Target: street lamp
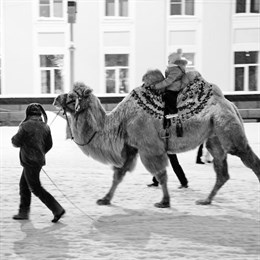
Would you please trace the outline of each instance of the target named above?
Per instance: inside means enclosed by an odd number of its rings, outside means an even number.
[[[77,6],[77,2],[75,1],[68,1],[67,11],[68,15],[68,22],[70,25],[70,45],[69,49],[70,53],[70,86],[71,90],[73,88],[74,80],[74,55],[75,49],[74,45],[73,32],[73,25],[76,21]]]

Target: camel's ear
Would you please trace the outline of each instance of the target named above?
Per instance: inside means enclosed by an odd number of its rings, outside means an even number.
[[[83,95],[84,97],[89,96],[92,92],[93,90],[90,88],[86,88],[83,93]]]

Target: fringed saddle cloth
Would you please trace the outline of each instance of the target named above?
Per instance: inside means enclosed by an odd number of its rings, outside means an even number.
[[[181,90],[178,96],[177,106],[178,110],[178,116],[170,119],[171,123],[177,125],[181,122],[184,122],[188,119],[198,114],[203,110],[212,94],[212,85],[207,82],[200,76],[199,76],[189,82],[185,88]],[[152,90],[149,86],[143,86],[142,88],[137,88],[131,92],[131,95],[136,101],[139,106],[142,107],[145,112],[158,119],[164,120],[164,102],[161,94],[156,91]]]

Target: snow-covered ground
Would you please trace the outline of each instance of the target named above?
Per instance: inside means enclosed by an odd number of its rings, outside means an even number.
[[[97,206],[96,200],[102,198],[109,189],[112,179],[112,171],[110,166],[101,164],[84,155],[76,145],[70,140],[65,140],[65,121],[61,118],[57,118],[51,125],[54,147],[47,155],[47,165],[43,168],[48,176],[42,171],[41,180],[43,185],[63,206],[68,211],[58,224],[51,223],[52,213],[33,195],[30,220],[26,221],[16,221],[12,219],[12,215],[17,213],[19,202],[19,181],[22,169],[19,163],[19,150],[12,147],[10,139],[17,132],[17,127],[0,127],[1,142],[0,195],[0,260],[17,259],[63,259],[108,259],[113,260],[122,259],[126,260],[137,259],[143,260],[162,259],[200,259],[211,260],[260,259],[260,204],[259,183],[254,173],[243,165],[239,158],[228,156],[229,171],[231,178],[220,191],[211,205],[207,206],[200,206],[195,204],[196,200],[206,197],[212,188],[215,181],[215,174],[211,164],[200,165],[195,164],[196,150],[179,155],[179,159],[189,180],[190,188],[181,190],[177,188],[179,184],[171,168],[168,166],[169,184],[169,190],[171,197],[171,208],[167,209],[154,208],[153,203],[161,201],[162,193],[160,188],[149,188],[145,185],[151,182],[151,176],[145,169],[139,160],[135,170],[127,174],[116,193],[111,206]],[[246,123],[245,127],[249,142],[256,154],[260,157],[260,123]],[[49,113],[49,123],[54,116]],[[57,186],[52,183],[48,175]]]

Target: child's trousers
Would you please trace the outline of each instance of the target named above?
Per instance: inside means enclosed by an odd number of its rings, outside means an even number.
[[[20,181],[20,212],[29,212],[30,208],[31,200],[31,193],[32,193],[40,199],[53,213],[55,215],[59,214],[63,209],[61,205],[57,202],[53,196],[43,188],[40,182],[40,172],[42,167],[36,166],[38,167],[27,167],[27,166],[23,168],[23,170],[22,175]]]

